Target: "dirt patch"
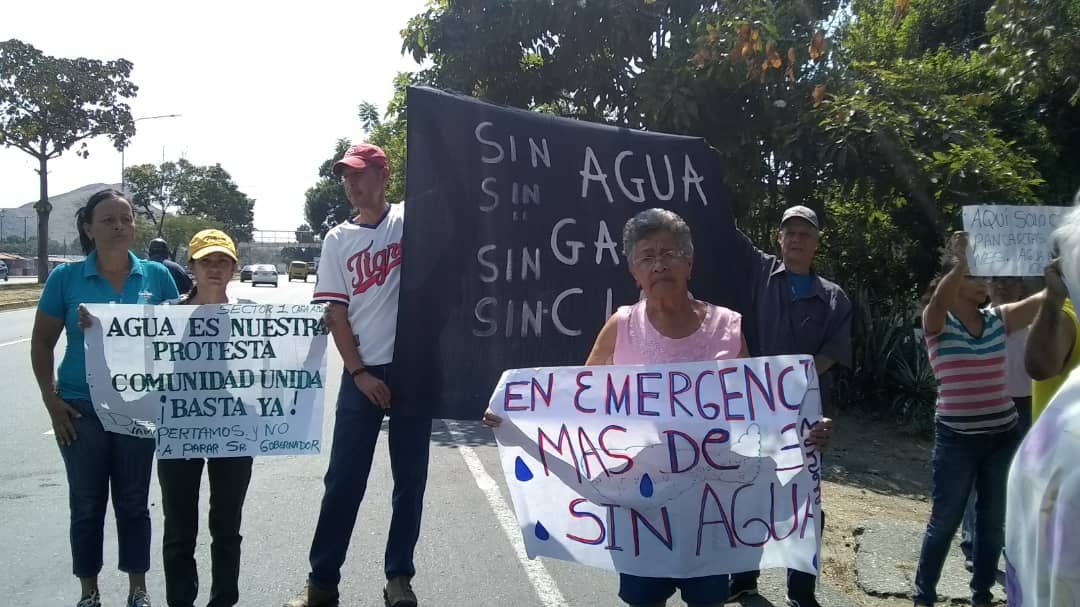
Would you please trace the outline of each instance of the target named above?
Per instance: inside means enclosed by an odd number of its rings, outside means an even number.
[[[910,599],[872,597],[863,592],[856,586],[855,563],[855,538],[865,520],[880,517],[909,521],[925,524],[929,517],[930,473],[932,442],[930,434],[919,436],[898,432],[894,423],[851,414],[833,416],[836,421],[832,444],[824,457],[825,472],[822,487],[826,526],[824,536],[822,578],[829,584],[868,607],[910,605]],[[912,542],[921,543],[922,535],[910,538]],[[917,563],[910,563],[913,570]]]
[[[36,306],[41,295],[42,285],[36,284],[16,284],[14,285],[5,285],[0,288],[0,310],[4,310],[31,307]]]

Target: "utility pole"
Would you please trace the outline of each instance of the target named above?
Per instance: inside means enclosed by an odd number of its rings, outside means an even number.
[[[121,148],[121,192],[127,195],[126,189],[125,162],[125,148]],[[162,115],[134,118],[132,122],[136,122],[144,120],[148,120],[168,118],[176,118],[181,117],[181,114],[168,114]]]

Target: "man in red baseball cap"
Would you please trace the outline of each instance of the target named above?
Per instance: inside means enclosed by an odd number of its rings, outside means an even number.
[[[387,580],[383,596],[387,607],[417,607],[417,598],[410,584],[415,573],[414,550],[419,537],[428,470],[431,418],[406,414],[388,385],[392,367],[397,324],[404,204],[388,204],[385,189],[390,173],[386,154],[374,144],[354,145],[332,169],[339,178],[356,215],[330,230],[324,239],[313,302],[327,304],[326,323],[344,364],[344,372],[337,400],[335,425],[329,465],[324,480],[325,490],[309,556],[311,568],[306,589],[286,607],[329,607],[339,605],[338,585],[384,419],[389,414],[389,451],[393,480],[393,512],[386,545],[384,570]]]
[[[343,177],[343,170],[347,167],[361,171],[371,166],[379,167],[384,171],[385,175],[389,176],[388,160],[383,150],[374,144],[361,143],[350,148],[341,159],[334,164],[333,171],[336,176]]]

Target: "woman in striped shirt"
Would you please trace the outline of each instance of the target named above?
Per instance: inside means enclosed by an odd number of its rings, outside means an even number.
[[[1021,438],[1017,410],[1006,388],[1005,335],[1029,326],[1044,294],[1040,293],[1016,303],[983,308],[989,290],[985,280],[969,276],[967,257],[968,235],[957,231],[950,242],[953,256],[946,273],[931,283],[932,295],[921,316],[931,364],[939,386],[936,406],[935,439],[932,469],[932,509],[923,542],[915,582],[914,601],[916,605],[933,605],[936,600],[936,587],[949,546],[961,521],[970,491],[976,490],[976,527],[973,551],[972,606],[990,606],[991,592],[1004,540],[1005,489],[1010,461]]]

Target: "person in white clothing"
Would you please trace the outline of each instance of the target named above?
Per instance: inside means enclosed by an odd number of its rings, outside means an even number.
[[[1023,440],[1011,465],[1007,488],[1006,531],[1006,586],[1009,607],[1052,607],[1080,605],[1080,544],[1075,539],[1075,526],[1080,517],[1080,468],[1075,464],[1080,458],[1080,367],[1071,371]],[[1051,272],[1059,275],[1065,289],[1075,300],[1080,293],[1080,208],[1075,208],[1061,220],[1051,238],[1052,250],[1057,249],[1060,255]]]
[[[335,428],[320,513],[309,556],[311,568],[306,589],[286,605],[290,607],[320,607],[338,605],[340,575],[366,485],[384,416],[389,415],[389,450],[394,483],[393,510],[385,554],[385,603],[390,607],[415,607],[418,601],[410,585],[415,572],[413,557],[419,534],[429,458],[431,419],[395,413],[395,400],[389,387],[397,324],[404,204],[387,204],[385,190],[390,171],[385,153],[375,145],[363,144],[353,146],[334,166],[334,173],[341,178],[347,196],[357,215],[330,230],[325,236],[313,301],[327,304],[326,323],[345,365],[337,402]]]

